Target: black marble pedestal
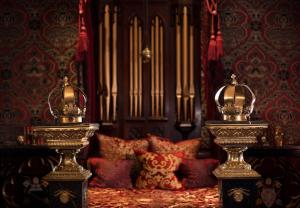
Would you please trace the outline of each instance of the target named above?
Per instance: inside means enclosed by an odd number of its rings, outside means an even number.
[[[83,208],[87,208],[87,180],[83,180],[85,181],[48,181],[49,183],[48,188],[50,195],[50,204],[52,208]]]
[[[219,184],[221,195],[221,207],[226,208],[254,208],[256,207],[257,191],[256,183],[258,182],[259,178],[260,177],[256,178],[241,178],[227,179],[229,178],[223,179],[219,179]]]

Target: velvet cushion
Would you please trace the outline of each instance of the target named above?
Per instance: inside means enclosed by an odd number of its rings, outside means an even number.
[[[180,189],[182,188],[182,185],[174,173],[178,169],[180,164],[182,160],[180,156],[183,155],[169,154],[161,154],[149,152],[138,152],[137,154],[138,158],[142,163],[143,168],[140,173],[139,177],[137,178],[136,185],[137,188],[151,188],[149,189],[157,188],[173,190]]]
[[[182,183],[185,188],[194,188],[211,187],[216,185],[217,181],[215,177],[212,172],[219,165],[219,161],[214,159],[193,159],[189,160],[185,158],[180,166],[180,171],[183,177]]]
[[[147,151],[149,144],[147,140],[146,139],[134,140],[124,140],[117,137],[112,137],[100,134],[97,134],[97,138],[100,144],[99,151],[100,151],[100,155],[104,158],[113,160],[128,159],[134,159],[135,155],[134,150],[140,150]]]
[[[200,138],[191,139],[182,141],[175,143],[170,140],[166,138],[159,137],[154,135],[149,135],[148,141],[149,139],[150,147],[152,152],[161,153],[171,153],[182,152],[184,153],[184,157],[188,159],[193,159],[197,158],[197,156],[201,143],[201,142]]]
[[[114,188],[132,188],[132,184],[130,175],[131,171],[134,161],[130,160],[110,160],[102,158],[90,158],[88,159],[88,163],[91,167],[93,173],[94,171],[95,177],[90,181],[89,186],[91,187]]]

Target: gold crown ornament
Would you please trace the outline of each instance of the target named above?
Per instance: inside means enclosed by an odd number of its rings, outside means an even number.
[[[219,89],[215,95],[215,100],[218,110],[223,116],[223,120],[230,121],[246,121],[250,119],[250,115],[253,111],[255,100],[256,98],[253,92],[247,85],[243,84],[238,84],[236,77],[233,73],[230,79],[232,79],[230,84],[223,86]]]
[[[48,96],[48,103],[50,111],[52,115],[55,119],[58,119],[61,124],[81,123],[85,116],[86,110],[86,106],[87,98],[84,92],[79,88],[70,84],[68,78],[69,77],[64,77],[62,82],[63,83],[52,89]]]

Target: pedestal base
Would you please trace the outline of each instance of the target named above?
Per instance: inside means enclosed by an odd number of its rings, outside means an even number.
[[[213,171],[213,174],[218,178],[226,179],[235,178],[249,178],[253,177],[255,178],[261,176],[257,172],[251,169],[238,169],[236,168],[232,169],[224,168],[222,165]]]
[[[60,208],[78,207],[85,208],[87,207],[87,200],[86,202],[87,194],[87,187],[88,179],[91,175],[90,171],[85,169],[77,163],[76,158],[76,153],[80,150],[76,149],[58,149],[56,150],[60,155],[60,160],[59,164],[55,167],[53,171],[46,175],[43,179],[49,182],[49,187],[50,199],[51,207]]]
[[[71,208],[76,207],[87,208],[87,180],[81,181],[62,181],[58,180],[60,181],[49,181],[48,189],[50,194],[50,201],[51,207],[56,208]]]
[[[32,128],[34,136],[38,138],[43,138],[49,148],[54,149],[60,154],[60,161],[53,171],[43,178],[50,184],[48,185],[50,196],[50,203],[52,208],[68,208],[79,207],[86,208],[87,204],[86,200],[87,196],[87,180],[91,175],[90,171],[86,170],[76,162],[76,154],[83,148],[89,144],[88,140],[94,133],[99,128],[99,124],[79,124],[55,126],[36,126]]]
[[[214,170],[214,175],[218,178],[241,178],[258,177],[260,176],[256,171],[251,169],[251,165],[245,162],[244,160],[243,153],[247,148],[248,147],[224,147],[226,148],[222,148],[227,152],[228,158],[227,156],[227,161]]]
[[[251,178],[229,179],[219,179],[219,183],[221,195],[222,207],[225,208],[253,208],[257,207],[256,205],[257,189],[256,184],[259,179],[259,177],[255,178]]]
[[[241,178],[258,177],[259,175],[257,172],[251,169],[251,165],[245,162],[244,159],[243,152],[247,150],[247,148],[256,144],[257,142],[257,136],[263,135],[264,131],[268,126],[268,124],[262,121],[228,122],[230,121],[209,121],[211,122],[206,122],[206,126],[215,137],[214,142],[223,148],[227,153],[227,161],[219,167],[214,171],[214,175],[218,178]]]
[[[73,172],[61,171],[51,172],[44,177],[43,178],[44,180],[49,181],[83,181],[87,179],[91,176],[91,172],[88,170],[82,169],[82,171],[78,172]]]
[[[54,170],[45,176],[44,179],[48,181],[83,181],[87,179],[91,176],[91,172],[90,171],[85,169],[77,163],[76,159],[76,155],[79,150],[75,149],[59,149],[55,150],[60,154],[60,161],[58,165],[54,168]]]

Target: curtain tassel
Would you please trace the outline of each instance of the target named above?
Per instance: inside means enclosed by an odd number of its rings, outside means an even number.
[[[217,47],[216,38],[214,30],[214,15],[211,15],[211,33],[208,49],[208,60],[212,61],[217,60]]]
[[[209,40],[208,55],[208,60],[216,60],[217,58],[217,45],[215,35],[211,35],[210,42]]]

